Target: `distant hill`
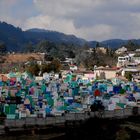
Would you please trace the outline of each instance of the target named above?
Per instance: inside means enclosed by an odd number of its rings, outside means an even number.
[[[22,29],[14,26],[5,22],[0,22],[0,43],[2,42],[7,46],[7,50],[10,51],[14,51],[16,52],[23,51],[26,45],[30,43],[35,44],[37,44],[43,40],[46,40],[57,44],[61,44],[64,43],[69,45],[72,44],[76,46],[84,46],[82,45],[87,44],[91,47],[95,47],[97,43],[97,41],[87,41],[84,39],[79,38],[74,35],[69,35],[59,32],[55,31],[51,31],[43,29],[37,29],[37,28],[26,30],[28,31],[22,31]],[[98,43],[102,46],[109,47],[115,49],[120,47],[128,43],[128,40],[116,39],[109,39],[111,40],[106,40]],[[136,40],[137,39],[133,39],[132,41],[137,44],[140,45],[140,39]]]
[[[16,27],[10,24],[8,24],[5,22],[0,22],[0,42],[3,42],[7,46],[7,50],[10,51],[16,51],[16,52],[24,50],[24,46],[29,43],[35,44],[38,43],[43,40],[47,40],[54,43],[60,43],[73,44],[79,46],[81,46],[85,44],[86,42],[86,40],[79,38],[73,35],[67,35],[63,33],[41,29],[32,29],[25,31],[21,31],[23,30],[18,27]]]
[[[22,31],[20,28],[17,28],[12,25],[8,24],[4,22],[0,22],[0,42],[4,42],[7,47],[8,47],[7,49],[12,51],[16,51],[20,50],[20,48],[26,41],[26,40]]]
[[[128,40],[117,39],[114,39],[110,40],[103,41],[100,43],[104,45],[103,46],[114,48],[117,48],[123,45],[127,44]]]
[[[133,48],[134,49],[136,49],[140,47],[140,39],[133,39],[129,40],[115,39],[111,39],[113,40],[108,40],[100,42],[104,45],[102,46],[113,48],[111,49],[116,49],[122,46],[125,46],[126,48],[129,47],[132,49],[132,48],[133,47],[135,46],[135,48]],[[135,44],[134,46],[133,45],[128,46],[128,42],[130,42],[130,41],[134,43]]]
[[[86,40],[79,38],[73,35],[66,35],[66,34],[55,31],[51,31],[42,29],[38,29],[34,28],[36,29],[31,29],[24,32],[25,35],[27,39],[33,41],[33,42],[35,41],[48,40],[55,43],[65,43],[74,44],[79,46],[80,44],[80,46],[85,44],[86,42]]]
[[[95,41],[89,41],[88,44],[90,47],[96,47],[96,44],[99,42]]]
[[[109,39],[111,40],[107,40],[100,42],[99,41],[100,46],[109,47],[113,49],[115,49],[121,47],[123,45],[127,44],[128,40],[114,39]],[[91,47],[96,47],[97,41],[90,41],[89,44]]]
[[[130,40],[115,39],[109,39],[111,40],[100,41],[102,42],[92,41],[88,42],[89,46],[92,47],[96,47],[96,44],[98,43],[101,45],[99,46],[108,47],[114,49],[120,48],[121,47],[127,45]],[[140,39],[135,40],[137,39],[131,39],[132,42],[138,45],[140,45]]]

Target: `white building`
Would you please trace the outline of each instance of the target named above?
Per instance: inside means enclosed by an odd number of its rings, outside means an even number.
[[[65,58],[67,59],[63,62],[70,64],[71,64],[75,61],[74,60],[73,58]]]
[[[130,73],[135,74],[139,73],[139,68],[137,67],[137,63],[129,63],[126,67],[122,68],[122,76],[125,76],[126,71],[127,72],[132,72]]]
[[[79,68],[75,65],[70,65],[70,70],[73,71],[77,71],[78,69]]]
[[[124,46],[120,48],[115,51],[116,54],[122,54],[127,52],[127,48],[125,48]]]
[[[121,73],[124,78],[125,74],[126,73],[128,72],[132,74],[132,80],[136,82],[140,82],[140,69],[137,64],[138,63],[130,63],[130,64],[123,68],[122,67],[122,72]]]
[[[102,67],[98,67],[94,69],[95,78],[100,77],[98,78],[105,79],[110,79],[115,78],[120,69],[118,68],[114,68]]]
[[[136,56],[134,56],[133,58],[132,56],[132,61],[136,63],[140,64],[140,57]]]
[[[137,49],[134,51],[139,52],[140,52],[140,49]]]
[[[130,54],[123,56],[119,56],[118,58],[117,67],[125,66],[126,65],[132,61],[133,61],[133,58],[135,54]]]
[[[103,47],[97,47],[96,51],[97,49],[97,52],[101,52],[105,54],[106,54],[107,50],[107,48]]]

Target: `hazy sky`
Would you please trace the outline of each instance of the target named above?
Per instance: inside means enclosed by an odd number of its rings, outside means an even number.
[[[114,38],[130,39],[135,38],[140,38],[140,0],[0,0],[0,20],[5,21],[12,24],[20,27],[24,30],[31,28],[43,28],[51,30],[55,30],[69,34],[74,34],[80,37],[84,38],[88,40],[104,40]]]

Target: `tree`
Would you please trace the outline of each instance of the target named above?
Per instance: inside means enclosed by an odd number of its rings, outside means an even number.
[[[139,48],[140,48],[140,46],[132,40],[129,40],[125,46],[126,47],[128,51],[133,51]]]
[[[90,48],[88,44],[86,42],[86,45],[85,43],[83,47],[81,47],[85,50],[88,50]]]
[[[41,67],[42,74],[43,73],[48,72],[48,73],[52,71],[55,72],[59,72],[60,71],[62,66],[61,65],[60,61],[58,59],[54,59],[51,63],[47,64],[43,64]]]
[[[36,51],[41,52],[45,53],[43,52],[50,52],[52,49],[56,50],[57,49],[55,43],[45,40],[43,40],[38,44],[37,45],[35,48],[36,48]]]
[[[96,48],[100,47],[100,43],[98,41],[96,44]]]
[[[54,59],[49,65],[49,69],[52,71],[57,72],[59,72],[62,66],[61,65],[60,61],[58,59]]]
[[[44,72],[49,72],[49,68],[48,64],[43,64],[41,67],[41,74],[46,73]]]
[[[31,56],[27,59],[27,60],[32,63],[36,61],[35,57]]]
[[[38,65],[36,64],[32,64],[34,65],[30,65],[26,67],[26,71],[32,74],[33,75],[38,76],[40,69]]]
[[[45,54],[44,56],[44,60],[47,61],[52,61],[54,59],[51,55]]]
[[[4,43],[0,43],[0,53],[6,53],[7,49],[6,45]]]
[[[100,79],[106,79],[105,72],[101,72],[100,75]]]
[[[96,77],[96,81],[97,80],[101,79],[100,78],[97,73],[95,79]]]
[[[130,72],[125,72],[125,75],[124,75],[126,79],[129,79],[127,80],[132,81],[132,73]]]
[[[30,52],[28,53],[34,52],[35,49],[32,43],[30,41],[24,48],[25,53],[26,52]]]
[[[0,54],[0,63],[4,63],[5,61],[5,57]]]

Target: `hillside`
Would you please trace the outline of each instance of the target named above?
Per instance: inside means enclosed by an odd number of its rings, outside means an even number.
[[[86,40],[79,38],[75,37],[77,36],[71,35],[66,35],[66,34],[54,31],[52,31],[41,29],[31,29],[24,32],[25,37],[26,35],[27,40],[34,41],[32,42],[36,41],[47,40],[51,42],[60,43],[58,44],[63,43],[74,44],[79,46],[79,45],[81,46],[85,44],[86,42]]]
[[[110,47],[111,45],[111,48],[118,48],[118,46],[121,46],[127,44],[128,40],[117,39],[114,39],[110,40],[102,41],[101,44],[105,45],[103,46]]]
[[[138,40],[134,39],[129,40],[115,39],[109,39],[111,40],[100,41],[102,42],[92,41],[88,42],[89,46],[92,47],[96,47],[97,42],[98,44],[99,42],[100,46],[107,47],[114,49],[116,49],[123,46],[127,46],[130,41],[137,45],[140,45],[140,39],[136,39]],[[129,46],[132,47],[134,46]]]
[[[23,52],[28,45],[35,45],[40,43],[40,42],[45,40],[53,43],[58,45],[65,44],[71,46],[69,45],[80,46],[84,46],[85,44],[89,46],[90,47],[95,47],[97,43],[97,41],[91,41],[87,41],[84,39],[79,38],[74,35],[69,35],[59,32],[55,31],[51,31],[43,29],[37,29],[37,28],[26,30],[28,31],[23,31],[21,28],[17,27],[14,26],[5,22],[0,22],[0,43],[4,43],[7,47],[7,51]],[[113,49],[115,49],[121,47],[122,45],[126,45],[129,41],[129,40],[115,39],[109,39],[111,40],[107,40],[99,42],[100,45],[105,47],[109,47]],[[137,40],[135,39],[130,40],[138,45],[140,45],[140,39]]]
[[[18,54],[7,54],[5,57],[4,55],[5,63],[16,63],[21,62],[19,63],[23,62],[27,62],[30,58],[34,58],[39,61],[39,60],[43,60],[43,55],[39,54],[41,53],[36,53],[24,54],[20,54],[16,53]]]
[[[17,28],[12,25],[8,24],[4,22],[0,22],[0,42],[6,43],[4,44],[7,46],[8,52],[9,50],[14,51],[19,51],[23,45],[26,41],[26,40],[22,31],[20,28]]]
[[[47,40],[56,44],[66,43],[67,44],[73,44],[79,46],[81,46],[85,44],[86,42],[86,40],[75,37],[77,36],[71,35],[67,35],[63,33],[52,31],[45,30],[41,29],[32,29],[25,31],[21,31],[23,30],[17,27],[14,27],[13,25],[5,23],[6,22],[0,22],[0,42],[2,42],[7,46],[7,50],[10,51],[20,52],[24,51],[25,45],[26,47],[29,43],[34,45],[42,41],[43,40]]]

